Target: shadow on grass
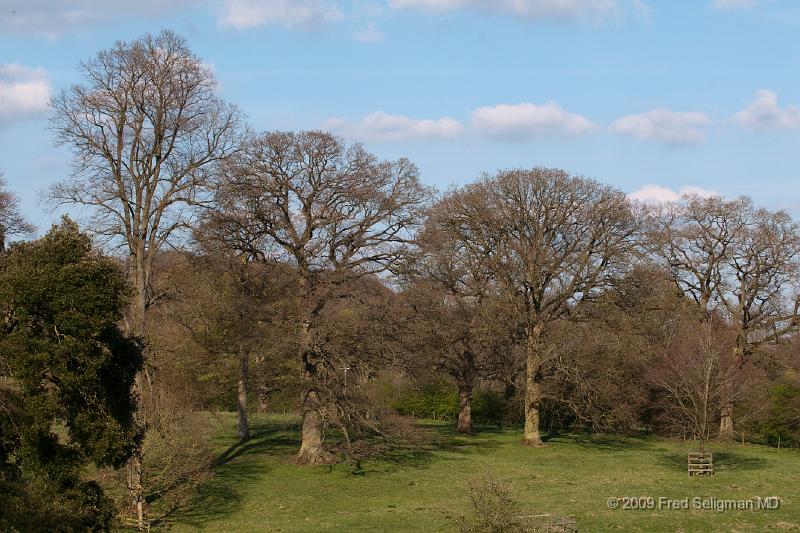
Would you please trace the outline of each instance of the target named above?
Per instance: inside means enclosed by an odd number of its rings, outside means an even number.
[[[267,475],[272,467],[260,458],[267,456],[287,459],[293,455],[300,446],[299,425],[267,421],[251,423],[251,437],[247,441],[235,442],[222,451],[215,461],[215,476],[197,488],[194,496],[182,507],[173,511],[161,521],[161,525],[180,524],[198,527],[210,521],[223,519],[234,514],[238,510],[247,487]],[[439,424],[422,426],[428,434],[425,443],[417,446],[403,445],[392,446],[384,452],[364,462],[364,467],[345,467],[349,473],[362,475],[373,474],[401,468],[424,468],[435,460],[446,459],[439,456],[439,452],[472,453],[487,451],[498,447],[502,444],[498,439],[488,438],[501,431],[497,428],[481,427],[475,435],[459,435],[452,427]]]
[[[567,433],[551,432],[543,438],[543,442],[553,444],[574,444],[584,448],[589,448],[602,451],[617,452],[628,452],[635,449],[641,450],[652,448],[655,444],[646,437],[614,435],[606,434],[572,433]]]
[[[209,521],[223,519],[235,513],[240,506],[242,486],[251,483],[255,483],[268,469],[264,464],[251,461],[226,464],[224,469],[217,471],[214,477],[197,488],[195,495],[184,505],[166,516],[161,521],[163,525],[176,524],[181,524],[198,527],[208,523]]]
[[[300,443],[299,433],[292,427],[288,427],[276,424],[266,424],[262,423],[252,428],[251,437],[245,441],[238,441],[223,452],[215,461],[215,465],[219,466],[230,462],[239,457],[255,453],[263,455],[282,455],[290,453],[299,447]]]
[[[184,505],[173,511],[162,520],[165,525],[178,523],[198,527],[210,521],[224,518],[233,514],[240,505],[243,489],[248,485],[258,482],[271,468],[267,463],[255,459],[265,456],[282,456],[291,454],[299,447],[300,441],[296,427],[282,423],[256,423],[251,426],[251,436],[248,440],[236,442],[227,448],[215,461],[215,474],[212,478],[198,487],[194,496]]]
[[[723,471],[726,470],[760,470],[769,467],[771,462],[769,459],[736,453],[727,452],[714,453],[714,463],[715,469]]]
[[[728,452],[716,452],[712,451],[714,463],[714,471],[721,472],[733,470],[759,470],[769,468],[771,461],[767,459],[738,453]],[[687,469],[687,454],[671,453],[667,453],[662,456],[661,463],[672,468],[679,469],[685,472]]]
[[[357,475],[395,471],[401,468],[426,468],[435,461],[459,460],[459,457],[448,456],[443,454],[460,454],[489,453],[502,445],[502,441],[497,438],[503,432],[501,428],[485,426],[476,427],[473,434],[463,434],[457,433],[452,425],[437,423],[420,423],[419,428],[423,435],[422,443],[414,445],[395,445],[375,455],[362,463],[357,463],[355,469],[350,472]]]
[[[268,474],[273,467],[264,457],[272,457],[282,461],[290,458],[300,446],[299,424],[268,420],[251,422],[251,438],[246,441],[232,443],[220,453],[215,462],[215,476],[200,486],[187,504],[171,513],[163,522],[198,527],[213,520],[222,520],[236,513],[248,488]],[[417,445],[393,445],[380,454],[356,464],[341,464],[326,471],[360,475],[374,475],[405,468],[426,468],[436,461],[459,461],[473,454],[491,454],[504,445],[515,445],[521,436],[521,428],[478,425],[472,435],[458,434],[452,424],[423,422],[418,425],[425,435],[422,443]],[[552,435],[550,441],[615,451],[647,446],[647,441],[636,438],[581,434]],[[218,438],[217,444],[230,443],[231,438]]]

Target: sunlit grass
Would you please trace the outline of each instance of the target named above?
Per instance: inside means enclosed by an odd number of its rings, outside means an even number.
[[[455,531],[455,525],[445,514],[466,508],[468,500],[464,485],[469,477],[488,472],[510,481],[529,514],[548,513],[576,517],[579,531],[737,531],[800,530],[800,452],[737,444],[712,444],[718,471],[714,477],[687,478],[686,455],[692,444],[653,438],[624,438],[609,436],[563,435],[552,437],[544,450],[521,447],[519,429],[486,428],[472,436],[457,436],[447,424],[428,424],[435,442],[421,450],[404,450],[383,461],[371,461],[355,474],[352,466],[297,467],[287,462],[299,444],[298,425],[289,417],[264,416],[254,419],[252,440],[236,445],[233,417],[222,417],[215,442],[220,459],[215,478],[203,486],[190,506],[172,516],[175,531]],[[781,497],[781,508],[773,511],[610,510],[606,499],[627,496],[734,499],[775,496]]]

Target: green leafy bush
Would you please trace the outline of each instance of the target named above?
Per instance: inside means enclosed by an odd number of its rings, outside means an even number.
[[[762,436],[769,445],[777,446],[779,442],[781,446],[794,447],[800,446],[800,387],[785,383],[772,386],[770,390],[770,405],[767,418],[761,424],[759,429]]]
[[[457,418],[459,407],[458,391],[453,384],[445,381],[434,381],[421,384],[418,389],[405,391],[399,394],[397,399],[391,405],[400,415],[413,416],[419,418],[431,418],[453,420]],[[474,392],[471,407],[473,422],[487,424],[501,424],[517,423],[521,421],[514,398],[508,399],[501,393],[496,391],[479,389]]]
[[[421,418],[456,419],[458,412],[458,393],[452,385],[442,381],[424,382],[417,390],[406,391],[391,405],[399,414]]]

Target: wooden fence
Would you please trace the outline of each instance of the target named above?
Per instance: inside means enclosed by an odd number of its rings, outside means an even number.
[[[713,455],[710,453],[688,453],[688,474],[690,477],[694,475],[714,475]]]

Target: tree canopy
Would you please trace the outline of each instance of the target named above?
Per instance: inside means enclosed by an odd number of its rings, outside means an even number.
[[[114,510],[96,483],[81,480],[81,470],[86,464],[119,467],[125,464],[141,434],[134,420],[135,399],[130,392],[134,377],[143,362],[137,340],[122,333],[118,326],[129,297],[127,281],[118,264],[94,252],[89,237],[80,233],[74,223],[66,219],[40,240],[13,245],[0,259],[0,374],[0,493],[0,524],[34,524],[33,529],[47,529],[49,523],[53,530],[107,528]],[[25,498],[32,493],[40,494],[34,499]]]

